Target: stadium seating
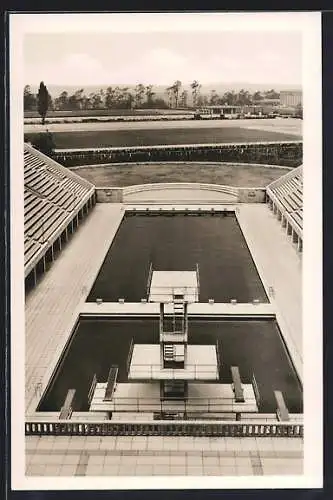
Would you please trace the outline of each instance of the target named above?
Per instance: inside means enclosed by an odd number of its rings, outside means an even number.
[[[300,239],[304,238],[303,237],[303,167],[300,166],[270,184],[267,188],[267,196],[270,203],[275,205],[280,212],[290,224]]]
[[[27,276],[31,270],[45,254],[55,240],[65,229],[94,195],[94,186],[33,148],[25,143],[24,148],[24,241],[25,275]]]

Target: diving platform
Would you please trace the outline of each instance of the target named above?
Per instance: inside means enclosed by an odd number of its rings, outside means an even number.
[[[114,391],[112,400],[105,400],[105,394],[108,383],[98,383],[90,407],[90,411],[95,411],[123,413],[134,413],[138,414],[147,413],[170,412],[198,414],[201,416],[212,413],[216,414],[231,413],[258,413],[258,408],[254,390],[252,384],[243,384],[243,388],[244,402],[237,402],[233,390],[232,384],[200,383],[189,383],[187,393],[186,399],[161,399],[160,383],[156,381],[149,383],[118,383]]]
[[[170,380],[174,379],[183,380],[219,380],[219,375],[216,350],[216,345],[188,345],[185,359],[182,368],[176,368],[177,362],[175,358],[175,367],[163,368],[161,361],[161,348],[159,344],[134,344],[128,375],[128,380],[144,380],[148,381],[155,380]]]
[[[168,303],[175,302],[173,301],[179,299],[188,303],[199,302],[199,296],[198,269],[194,271],[156,271],[151,268],[148,280],[148,302]]]

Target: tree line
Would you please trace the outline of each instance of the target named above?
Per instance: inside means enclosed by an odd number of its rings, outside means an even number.
[[[44,83],[40,83],[38,93],[34,94],[28,84],[24,88],[24,111],[38,111],[42,118],[46,116],[47,110],[68,110],[72,111],[79,110],[114,109],[187,109],[208,105],[249,105],[259,103],[264,99],[278,99],[280,94],[273,89],[264,92],[256,91],[252,93],[244,89],[237,92],[232,90],[219,95],[215,89],[211,90],[209,94],[203,93],[201,84],[196,80],[191,83],[188,89],[184,88],[181,81],[176,80],[171,86],[167,87],[163,96],[156,93],[153,85],[144,85],[140,83],[133,88],[115,86],[86,94],[83,87],[71,94],[64,90],[58,97],[52,98]]]

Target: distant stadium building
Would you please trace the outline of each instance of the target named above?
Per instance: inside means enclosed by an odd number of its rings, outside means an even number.
[[[283,106],[290,106],[294,107],[295,106],[302,105],[302,91],[300,90],[289,90],[287,91],[281,91],[280,94],[280,104]]]

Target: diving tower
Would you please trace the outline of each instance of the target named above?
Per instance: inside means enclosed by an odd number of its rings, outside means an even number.
[[[232,414],[237,418],[238,413],[258,413],[258,396],[252,383],[246,384],[242,383],[238,367],[231,367],[232,384],[220,381],[221,354],[217,344],[195,345],[189,343],[188,304],[199,301],[199,269],[197,265],[195,271],[154,271],[150,265],[147,293],[150,302],[158,302],[160,306],[159,327],[159,344],[143,344],[131,343],[127,362],[127,381],[117,383],[117,367],[111,367],[107,382],[98,383],[95,376],[92,384],[89,401],[91,411],[109,412],[110,418],[117,418],[121,412],[149,415],[152,419],[169,418],[210,418],[214,415],[219,415],[222,419],[227,413]]]

